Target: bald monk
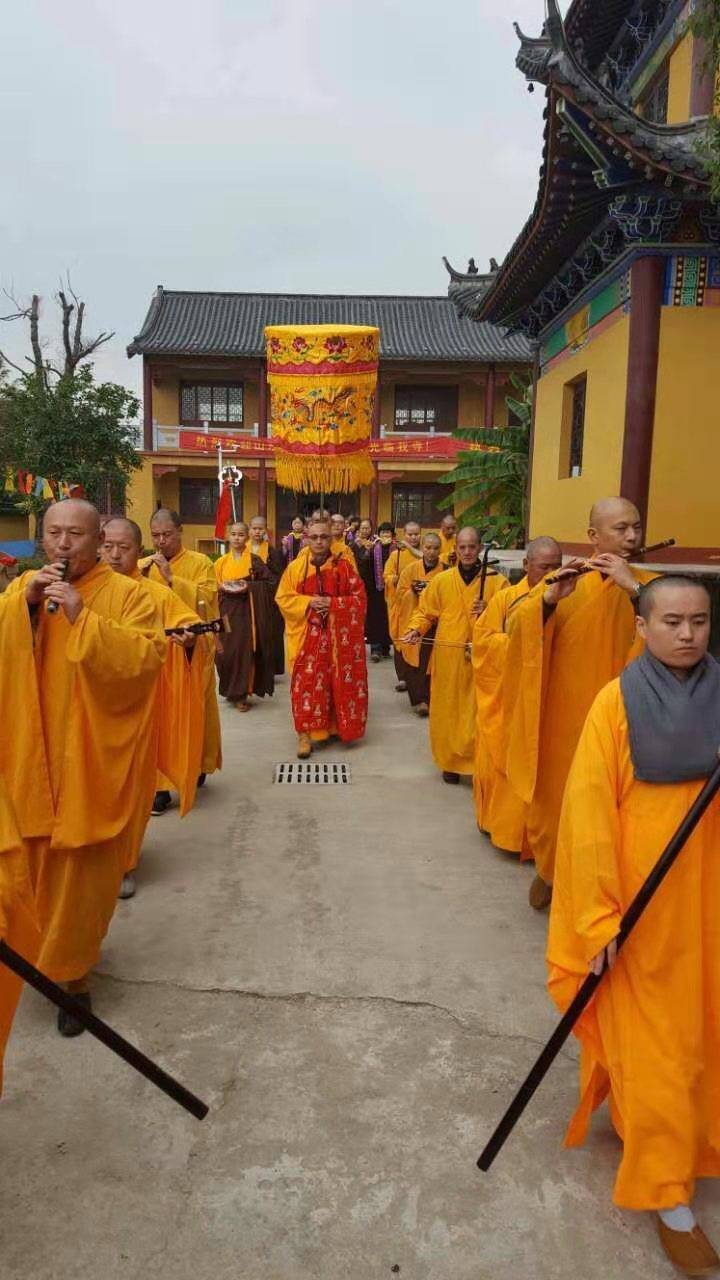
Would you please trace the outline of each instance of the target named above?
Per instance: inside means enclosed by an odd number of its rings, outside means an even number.
[[[502,715],[504,675],[509,643],[507,631],[508,620],[527,598],[530,591],[562,564],[562,550],[552,537],[538,537],[528,544],[523,562],[525,575],[517,584],[497,593],[474,625],[472,658],[475,678],[477,726],[474,790],[478,828],[488,834],[496,848],[529,856],[525,834],[526,806],[509,786],[506,774],[506,745]]]
[[[220,693],[242,713],[251,709],[250,695],[273,697],[274,690],[276,626],[274,599],[278,581],[276,562],[250,551],[249,526],[240,521],[229,524],[227,531],[230,550],[215,562],[214,570],[218,581],[222,615],[228,619],[230,631],[222,637],[222,652],[217,658]]]
[[[447,565],[453,566],[457,561],[457,522],[455,516],[451,513],[447,513],[442,519],[440,524],[441,558]]]
[[[641,584],[652,576],[628,564],[643,543],[641,517],[633,504],[622,498],[609,498],[595,504],[591,512],[588,535],[592,546],[591,564],[599,571],[577,576],[583,562],[573,560],[562,572],[562,581],[552,586],[539,585],[509,624],[510,640],[503,694],[503,713],[508,732],[507,775],[511,787],[527,806],[527,839],[538,873],[530,888],[530,904],[537,910],[547,907],[551,896],[558,820],[567,773],[588,711],[597,692],[623,669],[630,656],[635,636],[635,603]]]
[[[122,518],[113,518],[105,523],[103,531],[102,559],[111,569],[138,584],[141,590],[149,595],[156,610],[160,630],[181,628],[180,634],[170,636],[165,659],[156,688],[156,733],[158,773],[152,813],[159,816],[171,806],[171,788],[179,793],[180,813],[183,817],[193,806],[200,767],[204,732],[205,698],[205,674],[202,652],[197,643],[199,638],[186,628],[199,623],[200,619],[170,587],[141,575],[138,566],[142,548],[142,532],[135,522]],[[119,896],[128,899],[136,893],[135,877],[148,815],[144,816],[128,851],[127,864]]]
[[[203,554],[183,548],[183,526],[176,512],[159,507],[151,518],[150,529],[156,552],[138,563],[141,573],[152,580],[171,587],[203,621],[211,621],[220,617],[217,584],[212,561]],[[216,689],[215,664],[215,638],[206,635],[198,652],[202,653],[205,666],[205,722],[201,772],[198,778],[198,786],[203,786],[208,775],[222,768],[221,732]]]
[[[399,642],[401,633],[398,626],[397,591],[401,573],[407,565],[420,563],[422,559],[421,543],[422,529],[417,522],[409,521],[404,527],[384,566],[383,574],[389,633],[393,646],[397,682],[395,688],[397,692],[407,692],[407,685],[404,674],[405,663],[402,658]]]
[[[154,730],[156,686],[168,645],[157,624],[153,600],[140,586],[98,562],[100,531],[98,511],[86,501],[65,500],[49,506],[43,522],[43,544],[48,563],[43,570],[21,574],[0,601],[0,698],[4,723],[14,725],[14,732],[0,734],[0,768],[27,852],[42,940],[37,965],[51,979],[65,984],[90,1009],[89,977],[112,916],[136,825],[150,811],[156,778]],[[71,1016],[61,1011],[57,1023],[62,1035],[78,1035],[83,1027]],[[47,611],[50,601],[59,607],[55,613]]]
[[[437,626],[429,667],[432,690],[429,721],[431,751],[446,783],[458,785],[461,775],[472,775],[474,770],[476,722],[473,670],[470,659],[470,643],[475,622],[498,591],[509,585],[506,578],[492,570],[487,574],[482,600],[479,595],[480,555],[481,545],[479,532],[470,526],[461,530],[457,539],[458,565],[436,577],[419,597],[407,631],[402,638],[402,644],[417,645],[433,626]]]
[[[275,603],[275,594],[277,585],[285,567],[282,549],[274,547],[270,538],[266,516],[254,515],[249,522],[249,534],[248,547],[251,555],[262,561],[269,571],[269,581],[271,585],[271,611],[273,622],[273,663],[275,676],[283,675],[285,671],[285,643],[283,618]]]
[[[431,644],[410,646],[402,643],[401,638],[408,628],[419,598],[429,582],[447,568],[440,560],[440,536],[430,531],[421,538],[421,559],[412,559],[401,572],[396,592],[395,603],[397,613],[396,628],[398,637],[396,651],[396,671],[407,689],[410,705],[418,716],[425,717],[429,714],[430,692],[430,679],[428,673],[428,666],[432,652]],[[427,633],[426,639],[434,638],[434,629]]]
[[[567,1147],[583,1143],[593,1110],[609,1097],[611,1118],[622,1142],[622,1155],[613,1199],[619,1207],[656,1213],[661,1242],[671,1263],[686,1275],[707,1275],[720,1267],[718,1256],[696,1222],[691,1208],[696,1178],[720,1177],[720,957],[717,910],[720,893],[720,801],[716,796],[618,957],[616,943],[621,918],[716,765],[720,740],[720,666],[707,652],[710,629],[710,603],[706,588],[692,579],[673,575],[652,581],[640,594],[638,628],[646,644],[645,652],[597,695],[583,729],[567,783],[560,824],[548,947],[550,993],[560,1009],[566,1009],[590,969],[599,974],[606,963],[611,968],[577,1027],[581,1048],[581,1103],[567,1133]]]
[[[30,874],[27,848],[20,835],[15,816],[3,779],[0,775],[0,938],[34,965],[41,945],[41,937]],[[0,963],[0,1096],[2,1092],[4,1055],[14,1016],[22,989],[22,980]],[[2,603],[0,603],[0,630],[2,627]]]
[[[311,521],[326,519],[330,520],[331,536],[330,551],[333,556],[340,556],[347,560],[352,569],[356,570],[356,564],[354,554],[346,539],[346,521],[343,515],[335,513],[330,516],[323,515],[319,509],[312,514]]]
[[[365,594],[359,575],[343,556],[330,554],[331,530],[328,522],[315,520],[308,527],[309,556],[301,555],[285,571],[277,592],[277,601],[286,621],[288,657],[292,672],[291,707],[298,740],[297,755],[299,759],[308,759],[315,744],[336,735],[346,742],[364,737],[368,703],[367,672],[364,638]]]

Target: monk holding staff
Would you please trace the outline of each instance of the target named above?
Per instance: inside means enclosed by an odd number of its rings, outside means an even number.
[[[508,623],[527,598],[533,588],[562,564],[562,549],[552,537],[538,537],[528,544],[524,559],[525,576],[515,585],[497,593],[475,623],[472,650],[477,711],[477,727],[474,790],[478,828],[488,834],[496,848],[526,856],[528,851],[525,833],[526,806],[509,785],[506,774],[506,742],[503,715],[503,683],[509,646]]]
[[[430,692],[430,679],[428,673],[428,666],[432,652],[432,645],[407,645],[400,640],[407,630],[421,594],[431,580],[447,568],[440,560],[440,536],[431,532],[421,537],[421,559],[413,557],[401,572],[395,597],[397,641],[395,658],[397,674],[406,687],[411,706],[417,715],[425,717],[429,714]],[[434,637],[434,629],[427,633],[426,640]]]
[[[238,711],[247,712],[251,708],[250,695],[272,696],[274,691],[275,650],[277,633],[274,598],[279,578],[267,556],[263,559],[253,551],[249,542],[249,528],[244,522],[236,522],[228,527],[229,551],[217,560],[214,567],[219,589],[221,614],[229,620],[230,632],[222,636],[222,650],[216,657],[220,694],[234,704]]]
[[[594,504],[588,534],[593,550],[590,563],[598,570],[577,576],[585,562],[574,561],[564,567],[560,581],[550,586],[539,584],[508,623],[510,636],[503,693],[503,712],[508,733],[507,775],[511,788],[527,806],[527,839],[536,863],[537,875],[530,889],[530,903],[536,909],[543,909],[550,902],[559,815],[567,774],[588,711],[597,692],[620,673],[630,657],[635,635],[635,603],[642,583],[653,576],[628,564],[642,545],[641,517],[633,504],[622,498],[609,498]]]
[[[217,584],[212,561],[204,554],[183,547],[183,526],[176,512],[161,508],[153,514],[149,527],[156,552],[139,563],[140,572],[151,579],[171,587],[203,621],[211,621],[219,617]],[[222,767],[221,735],[214,662],[216,646],[215,636],[204,636],[199,651],[203,656],[205,671],[205,721],[201,768],[198,785],[204,785],[206,776]]]
[[[422,561],[421,538],[422,534],[421,527],[417,522],[409,521],[406,525],[386,562],[383,573],[388,620],[388,629],[393,646],[397,683],[395,687],[397,692],[407,692],[407,686],[403,670],[405,665],[400,650],[399,642],[401,633],[398,620],[397,594],[401,573],[409,565],[416,564]]]
[[[401,638],[404,645],[416,645],[436,625],[429,668],[432,687],[429,722],[431,751],[446,783],[458,785],[461,775],[472,775],[474,770],[476,717],[473,671],[470,658],[470,644],[475,621],[496,593],[508,586],[507,578],[493,571],[487,574],[480,597],[481,566],[479,558],[481,547],[480,537],[476,529],[467,527],[460,531],[457,540],[457,565],[434,578],[419,597],[407,631]]]
[[[149,813],[156,782],[154,727],[156,684],[166,653],[167,642],[158,626],[153,601],[139,586],[98,561],[100,530],[98,511],[86,501],[65,500],[48,507],[43,526],[43,542],[48,564],[42,571],[21,574],[0,600],[0,699],[4,721],[14,730],[0,734],[0,770],[25,844],[42,940],[36,964],[48,977],[67,986],[89,1008],[88,979],[113,914],[135,825]],[[63,1011],[57,1022],[62,1035],[78,1035],[83,1026]]]
[[[720,740],[720,666],[707,652],[710,630],[710,602],[706,589],[693,579],[672,575],[652,581],[640,594],[638,628],[646,650],[597,695],[583,729],[567,783],[560,824],[548,947],[550,993],[561,1010],[566,1010],[588,972],[611,968],[576,1027],[581,1044],[581,1103],[565,1139],[568,1147],[583,1143],[593,1110],[609,1095],[611,1119],[623,1143],[613,1200],[624,1209],[655,1211],[661,1242],[671,1262],[686,1275],[708,1275],[720,1266],[719,1258],[695,1221],[691,1207],[696,1178],[720,1176],[720,956],[717,915],[720,898],[720,801],[713,800],[619,954],[615,946],[622,916],[717,763]]]
[[[201,638],[186,629],[202,621],[170,587],[142,576],[138,568],[142,547],[142,532],[135,522],[122,518],[114,518],[106,522],[103,531],[102,559],[111,569],[137,583],[141,590],[150,596],[155,608],[160,629],[183,629],[169,637],[166,658],[157,684],[156,707],[156,743],[158,772],[152,813],[159,816],[171,806],[171,789],[179,793],[181,817],[191,810],[194,803],[202,748],[205,708],[205,677]],[[138,864],[147,818],[141,818],[128,849],[127,865],[120,892],[120,898],[131,898],[135,892],[135,872]]]

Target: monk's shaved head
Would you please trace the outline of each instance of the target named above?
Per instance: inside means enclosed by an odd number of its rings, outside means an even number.
[[[113,517],[105,523],[103,531],[106,537],[112,530],[119,531],[125,529],[127,533],[132,539],[138,548],[142,548],[143,542],[142,532],[139,525],[135,522],[127,518],[121,517]]]
[[[558,542],[550,536],[539,536],[529,542],[525,551],[524,564],[530,588],[534,587],[548,574],[561,567],[562,563],[562,551]]]
[[[480,545],[481,540],[479,532],[474,526],[465,526],[458,532],[458,542],[460,538],[468,539],[466,538],[474,538],[478,545]]]
[[[423,537],[422,541],[423,545],[434,545],[441,546],[441,541],[439,535],[432,532],[428,532]]]
[[[553,537],[544,535],[532,539],[527,545],[525,554],[527,560],[532,560],[542,556],[555,556],[560,564],[562,557],[562,553],[560,545]]]
[[[588,535],[595,554],[613,554],[628,559],[639,550],[642,540],[642,521],[638,509],[631,501],[621,497],[608,497],[596,502],[591,509]]]
[[[161,523],[167,521],[171,523],[178,529],[182,529],[182,523],[180,517],[176,511],[161,507],[153,513],[150,521],[151,527],[156,523]]]
[[[623,497],[607,497],[594,503],[589,516],[589,528],[597,528],[602,524],[612,521],[618,518],[631,517],[635,520],[639,520],[641,516],[633,503]]]
[[[56,514],[60,511],[74,520],[81,521],[100,536],[100,516],[96,506],[84,499],[63,499],[59,501],[51,503],[46,512],[45,519],[52,513]]]
[[[43,549],[49,563],[67,563],[67,575],[71,581],[82,576],[97,564],[98,554],[101,538],[100,517],[96,508],[85,499],[66,499],[50,504],[43,518]]]
[[[710,610],[710,593],[703,582],[688,575],[678,574],[668,574],[653,579],[642,587],[638,600],[637,610],[640,617],[647,621],[654,609],[671,607],[673,596],[689,591],[698,594],[698,599],[703,601],[702,607]]]

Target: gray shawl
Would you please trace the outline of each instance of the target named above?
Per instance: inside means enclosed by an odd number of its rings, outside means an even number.
[[[630,749],[635,777],[639,780],[654,783],[674,783],[707,778],[717,765],[720,746],[720,664],[707,653],[684,682],[679,681],[661,662],[646,651],[623,671],[620,677],[621,690],[628,719]]]

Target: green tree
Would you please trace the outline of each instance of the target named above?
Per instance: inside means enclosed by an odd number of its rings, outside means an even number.
[[[515,424],[507,427],[457,429],[454,434],[473,447],[459,452],[456,466],[439,479],[441,483],[453,486],[452,492],[439,505],[443,510],[461,506],[463,520],[480,528],[486,537],[507,547],[524,543],[527,524],[527,500],[530,436],[532,413],[532,385],[513,373],[510,378],[518,396],[506,396],[506,403],[515,419]]]
[[[51,383],[35,372],[22,374],[15,382],[0,384],[0,471],[21,469],[54,482],[81,485],[89,499],[107,510],[108,504],[122,501],[131,472],[141,465],[137,452],[134,422],[139,412],[139,401],[125,388],[115,383],[95,383],[90,365],[85,365]],[[22,510],[39,517],[47,506],[47,499],[31,493],[21,500]]]
[[[696,40],[702,40],[705,44],[705,55],[702,66],[703,73],[712,78],[714,89],[713,101],[714,113],[710,117],[699,145],[699,150],[708,168],[711,185],[710,194],[713,201],[720,202],[720,3],[716,0],[700,0],[689,17],[689,29]]]

